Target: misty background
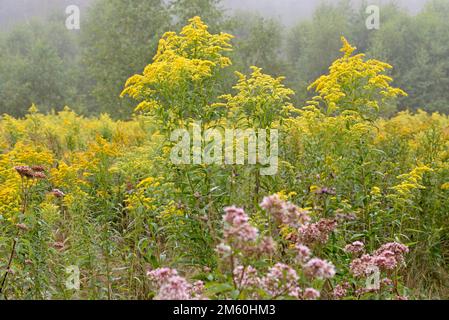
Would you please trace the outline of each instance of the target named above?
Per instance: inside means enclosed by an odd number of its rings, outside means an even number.
[[[249,67],[254,65],[263,68],[264,72],[276,76],[285,76],[287,85],[295,91],[294,104],[300,109],[313,94],[307,90],[308,85],[321,75],[326,73],[330,64],[340,55],[341,35],[345,37],[362,52],[368,56],[390,63],[394,68],[391,72],[395,85],[405,90],[409,96],[400,99],[399,104],[382,111],[386,117],[398,110],[423,110],[449,113],[449,0],[331,0],[327,1],[275,0],[11,0],[0,0],[0,114],[23,116],[34,102],[42,112],[58,111],[67,106],[85,115],[109,114],[113,117],[127,119],[132,115],[134,102],[119,97],[125,82],[131,75],[141,72],[155,54],[159,38],[167,31],[179,31],[189,18],[198,15],[209,25],[212,32],[224,31],[235,35],[231,57],[233,64],[221,85],[224,92],[229,91],[235,81],[234,71],[248,73]],[[81,30],[68,30],[65,26],[65,7],[75,4],[81,8]],[[365,23],[367,16],[365,9],[370,4],[380,5],[380,30],[368,30]]]
[[[257,12],[264,16],[277,18],[287,25],[291,25],[300,19],[311,16],[316,8],[324,0],[224,0],[222,5],[230,12],[244,10]],[[77,5],[83,10],[96,0],[0,0],[0,26],[3,28],[9,27],[18,22],[26,21],[37,16],[45,16],[57,11],[63,12],[66,7],[72,4]],[[427,0],[396,0],[395,2],[402,7],[408,9],[412,14],[420,11]],[[387,0],[370,0],[369,4],[381,5],[390,2]],[[329,0],[328,3],[338,3],[339,0]],[[352,1],[357,5],[360,1]]]

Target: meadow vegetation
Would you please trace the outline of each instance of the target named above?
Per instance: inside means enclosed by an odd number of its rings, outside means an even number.
[[[366,57],[342,37],[341,51],[326,73],[309,86],[313,98],[304,105],[293,105],[293,91],[286,86],[282,77],[273,77],[254,66],[249,76],[238,72],[231,90],[223,82],[231,67],[232,35],[212,32],[199,17],[194,17],[179,33],[169,32],[162,36],[155,56],[143,72],[128,79],[122,94],[137,100],[133,119],[127,121],[113,120],[106,114],[96,117],[81,116],[68,107],[59,112],[43,113],[34,104],[22,119],[4,115],[0,122],[0,299],[362,299],[406,299],[448,298],[449,228],[449,117],[443,114],[405,111],[386,119],[380,115],[408,93],[393,86],[389,64]],[[279,130],[279,170],[275,176],[259,175],[260,165],[174,165],[170,160],[170,132],[177,128],[191,129],[199,121],[203,128],[258,128]],[[81,284],[80,291],[66,288],[67,266],[79,266]],[[380,287],[367,290],[365,281],[375,266],[380,272]]]

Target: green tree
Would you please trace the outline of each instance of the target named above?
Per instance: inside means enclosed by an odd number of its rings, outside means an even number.
[[[41,110],[48,111],[52,109],[61,110],[65,105],[76,104],[77,84],[75,74],[78,67],[76,60],[77,49],[75,35],[71,34],[60,22],[60,17],[55,17],[47,21],[33,21],[28,24],[19,25],[0,38],[0,113],[6,113],[16,116],[24,115],[32,103],[36,103]]]
[[[341,1],[335,5],[323,3],[315,10],[312,20],[301,22],[293,28],[287,38],[286,52],[290,67],[287,76],[290,87],[294,88],[297,93],[297,98],[301,101],[307,100],[307,87],[310,82],[322,75],[326,72],[328,67],[338,56],[341,43],[340,40],[341,36],[345,36],[351,41],[352,21],[354,14],[353,9],[348,1]]]
[[[156,51],[158,40],[163,33],[168,28],[170,20],[168,11],[162,0],[98,0],[90,10],[87,19],[82,28],[82,59],[86,74],[86,78],[84,91],[92,93],[87,101],[88,111],[97,113],[102,112],[107,112],[116,117],[129,117],[132,104],[128,99],[123,99],[119,97],[126,79],[131,75],[142,71],[149,59]]]
[[[285,63],[283,57],[282,51],[284,43],[283,34],[283,27],[278,20],[264,18],[259,15],[247,12],[239,12],[231,18],[230,24],[231,32],[235,37],[234,41],[235,49],[233,53],[233,60],[236,68],[242,71],[249,71],[249,67],[254,66],[261,67],[266,73],[279,76],[285,72],[284,67]]]
[[[412,16],[394,6],[389,6],[382,9],[383,22],[380,29],[373,38],[369,53],[380,57],[389,63],[395,66],[391,75],[396,79],[397,85],[403,88],[410,96],[402,98],[400,103],[401,109],[416,109],[420,108],[432,111],[449,112],[449,93],[447,89],[449,85],[449,22],[447,18],[449,14],[449,2],[442,0],[435,0],[429,2],[423,10],[416,16]]]
[[[196,16],[200,16],[209,27],[212,32],[218,32],[222,29],[221,26],[225,19],[224,10],[221,6],[222,0],[169,0],[169,9],[174,18],[176,29],[179,30],[185,25],[188,20]]]

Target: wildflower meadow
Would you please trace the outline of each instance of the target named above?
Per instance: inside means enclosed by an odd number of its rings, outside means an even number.
[[[409,300],[449,298],[449,117],[443,113],[422,111],[387,112],[409,94],[396,85],[390,73],[395,66],[374,58],[368,58],[344,37],[337,39],[341,48],[325,73],[307,85],[311,99],[299,106],[284,77],[273,76],[260,67],[236,71],[233,66],[234,36],[210,27],[199,16],[185,20],[178,32],[170,31],[161,36],[154,57],[148,52],[147,66],[120,86],[122,98],[136,107],[130,120],[117,120],[106,113],[98,116],[85,116],[68,106],[59,111],[44,112],[34,103],[23,117],[2,115],[0,126],[0,299],[185,300]]]

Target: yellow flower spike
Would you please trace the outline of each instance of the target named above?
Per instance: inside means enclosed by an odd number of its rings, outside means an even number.
[[[380,188],[375,186],[375,188],[374,186],[371,190],[371,195],[376,196],[380,196],[381,194],[381,190]]]
[[[39,112],[39,110],[37,106],[33,103],[29,109],[28,110],[29,113],[31,114],[35,114]]]
[[[161,108],[160,101],[168,101],[170,94],[163,88],[170,88],[170,92],[179,92],[188,88],[189,84],[198,85],[203,81],[213,77],[218,69],[222,69],[231,65],[231,60],[223,54],[233,49],[229,41],[234,37],[226,33],[214,34],[209,33],[207,25],[198,16],[189,20],[189,24],[178,34],[174,32],[166,32],[159,42],[157,53],[154,57],[152,63],[145,67],[143,74],[130,77],[126,82],[125,87],[121,94],[122,97],[126,95],[143,102],[136,107],[135,112],[152,112]],[[170,108],[181,108],[185,106],[171,106]]]
[[[346,38],[343,36],[342,35],[341,40],[344,46],[339,50],[344,53],[346,57],[350,57],[357,48],[350,45]]]
[[[401,198],[406,199],[412,196],[412,191],[418,189],[425,189],[425,187],[421,185],[421,181],[423,180],[424,174],[430,172],[434,172],[434,170],[427,166],[423,165],[415,168],[409,173],[398,176],[398,180],[399,179],[403,181],[390,189],[394,190]]]

